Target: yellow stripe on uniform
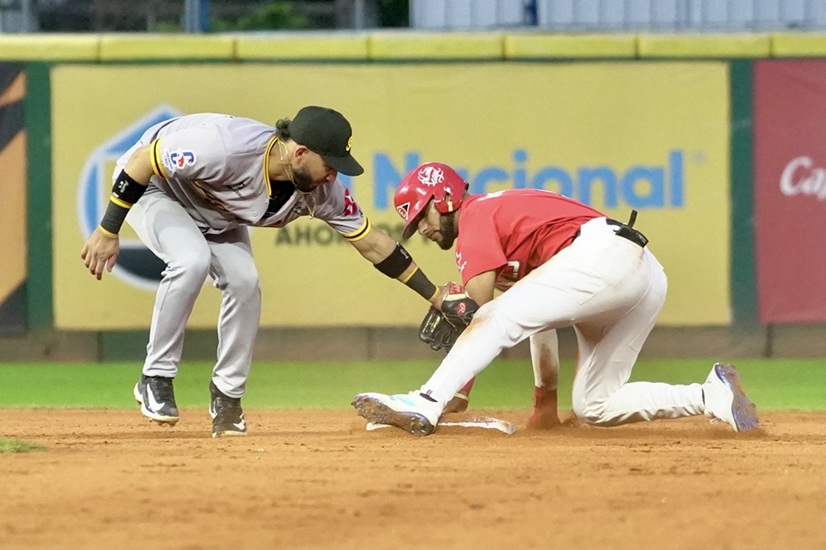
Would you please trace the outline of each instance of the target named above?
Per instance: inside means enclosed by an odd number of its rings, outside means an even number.
[[[132,203],[126,202],[113,195],[111,196],[110,197],[110,201],[117,205],[122,207],[126,209],[130,209],[133,205]]]
[[[371,224],[368,218],[365,217],[364,223],[359,229],[354,232],[347,234],[343,234],[343,239],[344,238],[350,242],[355,242],[360,240],[364,238],[369,232],[372,228]]]
[[[165,179],[167,176],[162,164],[160,150],[160,138],[156,138],[152,143],[150,147],[150,163],[154,174]]]
[[[101,232],[111,237],[117,237],[118,235],[109,231],[102,227],[102,225],[99,225],[98,228]]]
[[[270,154],[271,150],[278,140],[280,138],[276,134],[268,143],[265,148],[264,159],[264,172],[263,176],[267,191],[267,196],[271,196],[272,193],[269,176],[269,166]]]
[[[413,277],[418,270],[419,272],[420,270],[421,269],[417,266],[407,277],[399,281],[405,284]]]

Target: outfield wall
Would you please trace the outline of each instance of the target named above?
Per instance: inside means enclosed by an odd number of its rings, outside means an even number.
[[[419,161],[440,160],[460,167],[476,193],[514,187],[544,188],[576,197],[622,220],[633,207],[640,211],[639,222],[670,277],[669,297],[655,334],[663,333],[662,353],[690,353],[710,346],[683,345],[669,333],[717,339],[711,348],[764,356],[783,350],[777,323],[817,330],[826,317],[826,292],[801,283],[800,301],[789,305],[787,279],[770,276],[779,264],[764,252],[777,250],[770,220],[754,229],[753,218],[785,198],[755,193],[756,183],[772,188],[778,168],[751,162],[758,146],[774,152],[784,137],[781,120],[753,145],[755,114],[774,108],[753,101],[769,84],[761,75],[798,66],[788,57],[826,57],[826,35],[598,35],[369,33],[360,35],[182,36],[118,35],[0,36],[0,59],[24,61],[28,78],[27,117],[29,170],[27,316],[34,333],[15,342],[0,340],[8,355],[48,347],[67,350],[80,341],[72,356],[112,357],[142,340],[151,314],[155,274],[121,266],[101,283],[87,275],[78,252],[104,206],[114,161],[154,120],[187,112],[220,111],[274,122],[311,103],[334,106],[354,123],[354,152],[366,167],[365,175],[345,181],[372,222],[398,238],[402,224],[389,206],[396,181]],[[318,331],[336,331],[358,357],[382,357],[406,346],[383,350],[381,342],[405,341],[425,309],[416,295],[381,276],[318,221],[304,219],[281,230],[253,229],[253,242],[263,284],[265,341],[260,354],[300,354]],[[452,257],[414,238],[408,247],[435,281],[456,279]],[[193,334],[203,331],[204,350],[211,348],[219,295],[206,287],[190,322]],[[818,229],[823,200],[810,191],[808,207],[784,209],[802,233]],[[782,273],[804,273],[820,281],[826,266],[796,265],[794,254],[785,254]],[[815,240],[793,242],[805,259],[818,254]],[[760,249],[767,266],[756,277],[755,254]],[[815,152],[801,152],[810,156],[808,181],[818,165]],[[801,148],[821,144],[815,131]],[[141,246],[128,232],[123,244]]]

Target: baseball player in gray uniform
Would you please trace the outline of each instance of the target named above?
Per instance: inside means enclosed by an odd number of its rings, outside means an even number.
[[[180,419],[172,387],[181,357],[186,323],[205,280],[209,276],[222,294],[219,319],[217,360],[210,384],[213,437],[246,435],[247,429],[241,404],[252,361],[252,353],[260,321],[261,299],[259,280],[251,249],[248,226],[281,227],[304,215],[325,221],[383,274],[398,279],[438,307],[446,291],[430,282],[400,243],[373,227],[336,174],[359,175],[364,170],[351,154],[352,132],[350,124],[338,111],[312,105],[301,109],[292,119],[279,120],[275,127],[250,119],[220,114],[195,114],[169,119],[150,128],[116,165],[112,194],[102,221],[83,246],[81,256],[88,270],[99,279],[114,267],[120,251],[118,233],[125,220],[134,228],[142,242],[166,264],[157,292],[142,375],[133,392],[143,415],[160,424],[174,425]]]

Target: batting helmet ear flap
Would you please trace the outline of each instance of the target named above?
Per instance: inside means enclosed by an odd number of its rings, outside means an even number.
[[[447,210],[447,213],[453,212],[454,209],[452,199],[450,192],[446,192],[443,201]]]
[[[454,211],[459,208],[463,199],[464,195],[467,191],[469,187],[469,184],[465,183],[463,192],[458,201],[456,201],[456,205],[454,207],[453,194],[449,188],[446,188],[444,197],[442,201],[446,206],[447,211],[441,213],[450,213]]]

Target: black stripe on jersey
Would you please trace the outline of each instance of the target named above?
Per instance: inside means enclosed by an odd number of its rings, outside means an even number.
[[[150,147],[150,159],[151,167],[154,173],[158,176],[162,178],[166,178],[167,176],[163,168],[163,164],[162,164],[159,150],[160,138],[156,138],[152,143]]]
[[[372,228],[371,224],[368,218],[365,217],[365,221],[361,228],[354,232],[349,234],[343,234],[342,237],[351,242],[354,242],[360,240],[366,236]]]

